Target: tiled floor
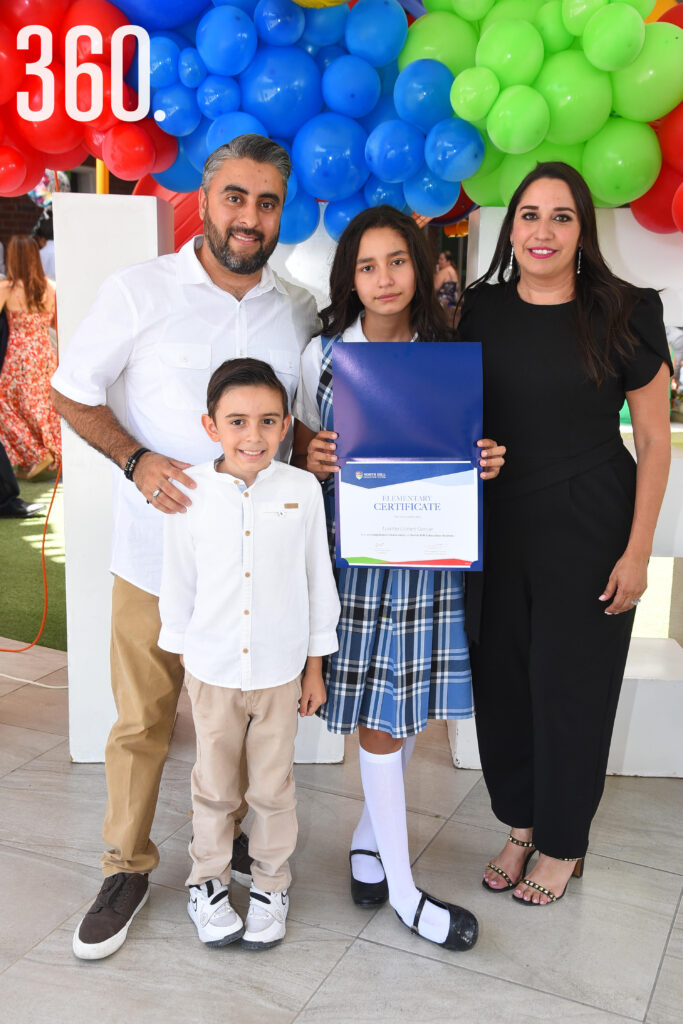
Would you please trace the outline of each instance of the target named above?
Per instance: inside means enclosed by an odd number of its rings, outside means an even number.
[[[47,691],[0,676],[0,1024],[155,1024],[291,1024],[360,1024],[402,1021],[483,1024],[616,1024],[627,1021],[674,1024],[683,1022],[683,825],[681,780],[610,778],[594,825],[584,879],[572,882],[563,904],[529,913],[506,896],[493,897],[479,885],[483,866],[501,845],[502,826],[492,817],[480,774],[452,768],[443,725],[433,725],[419,741],[406,779],[411,847],[417,883],[438,895],[470,907],[480,919],[480,939],[473,952],[452,955],[409,934],[388,906],[372,914],[354,907],[348,893],[347,846],[361,806],[356,742],[349,741],[344,765],[297,767],[300,829],[287,939],[279,948],[259,956],[232,947],[212,951],[200,945],[185,910],[190,766],[193,757],[191,725],[184,702],[163,781],[153,835],[163,855],[149,902],[137,918],[126,945],[110,959],[91,963],[77,961],[71,951],[72,930],[99,887],[100,833],[105,791],[103,766],[70,764],[67,740],[67,690]],[[19,656],[0,654],[0,671],[57,685],[65,683],[65,655],[40,649]],[[233,886],[237,909],[246,910],[247,890]]]

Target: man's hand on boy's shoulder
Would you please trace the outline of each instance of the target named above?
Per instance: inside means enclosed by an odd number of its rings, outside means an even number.
[[[320,706],[326,702],[326,692],[321,670],[319,666],[307,666],[302,679],[302,690],[299,705],[299,713],[301,717],[312,716]]]

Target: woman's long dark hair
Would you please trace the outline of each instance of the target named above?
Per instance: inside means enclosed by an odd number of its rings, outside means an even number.
[[[368,229],[389,228],[398,232],[405,240],[415,272],[416,290],[410,306],[410,326],[420,341],[451,341],[456,335],[448,325],[443,311],[436,298],[433,286],[434,267],[424,237],[412,218],[388,205],[381,205],[361,211],[348,225],[341,236],[334,258],[330,276],[330,304],[321,311],[322,335],[330,336],[342,333],[352,325],[363,310],[363,306],[354,288],[356,265],[361,238]]]
[[[630,357],[637,342],[629,326],[629,317],[641,291],[614,275],[606,263],[599,249],[595,212],[589,189],[581,175],[568,164],[561,162],[540,162],[522,181],[511,198],[499,235],[492,260],[486,272],[466,289],[465,293],[487,283],[496,275],[497,283],[516,288],[520,275],[519,266],[513,257],[511,277],[505,280],[512,253],[510,238],[515,215],[525,190],[538,179],[554,179],[566,182],[576,205],[580,226],[581,248],[581,269],[575,280],[575,301],[577,332],[580,354],[588,377],[598,384],[616,373],[612,358],[615,354],[624,358]]]
[[[23,284],[26,303],[29,312],[44,312],[46,308],[45,300],[48,286],[47,281],[42,265],[38,246],[34,239],[28,236],[16,235],[10,239],[7,250],[6,263],[7,275],[12,285],[19,282]]]

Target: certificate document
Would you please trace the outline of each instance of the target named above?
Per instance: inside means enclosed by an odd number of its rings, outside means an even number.
[[[349,460],[341,469],[339,487],[339,518],[343,525],[340,537],[340,555],[343,563],[352,566],[366,566],[442,568],[470,568],[478,554],[478,499],[477,472],[470,462],[448,461],[374,460]]]
[[[482,568],[482,509],[477,440],[482,437],[482,399],[481,346],[474,343],[341,343],[332,344],[333,416],[339,471],[335,476],[336,525],[336,562],[338,566],[407,567],[477,571]]]

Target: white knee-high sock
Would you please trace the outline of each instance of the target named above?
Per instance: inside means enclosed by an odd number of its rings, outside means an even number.
[[[414,883],[409,856],[401,751],[384,755],[374,754],[360,748],[360,766],[365,798],[389,888],[389,901],[407,926],[412,926],[420,895]],[[427,903],[422,913],[419,925],[420,935],[441,943],[447,937],[450,920],[448,911]]]
[[[354,878],[363,883],[376,883],[382,881],[385,876],[382,866],[377,859],[366,856],[357,856],[352,858],[351,868]],[[353,835],[351,849],[359,849],[377,851],[378,847],[367,806],[365,802],[362,813]],[[402,770],[404,774],[414,751],[416,739],[416,735],[412,735],[405,738],[401,748]]]

